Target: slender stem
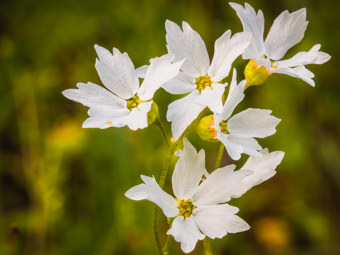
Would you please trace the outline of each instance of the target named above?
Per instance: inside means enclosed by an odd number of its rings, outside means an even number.
[[[162,250],[163,254],[164,255],[168,255],[169,254],[168,250],[168,246],[170,241],[171,236],[169,235],[168,234]]]
[[[213,169],[216,169],[220,167],[223,156],[224,149],[224,145],[225,144],[221,143],[220,144],[217,157],[215,165],[215,168]]]
[[[158,209],[157,204],[154,208],[154,219],[153,224],[154,236],[157,247],[160,255],[163,255],[162,246],[159,238],[158,229],[158,222],[157,224],[158,218]]]
[[[168,154],[164,162],[159,182],[159,186],[163,189],[168,172],[170,164],[171,161],[174,155],[174,153],[177,147],[178,142],[175,143],[170,145],[169,149]],[[159,238],[158,231],[158,208],[156,204],[154,211],[154,223],[153,225],[154,229],[154,233],[156,244],[160,254],[163,255],[167,254],[167,247],[168,239],[165,243],[163,249]]]
[[[207,237],[204,239],[204,255],[212,255],[211,243],[211,239]]]
[[[159,185],[162,189],[164,185],[167,175],[171,160],[172,160],[174,153],[174,145],[170,145],[170,146],[167,157],[166,158],[163,164],[163,166],[159,182]]]
[[[223,156],[224,148],[224,144],[222,143],[220,143],[217,157],[214,170],[220,167]],[[211,240],[210,238],[206,237],[204,240],[203,244],[204,248],[204,255],[212,255]]]
[[[170,140],[166,132],[163,124],[159,116],[158,117],[156,120],[155,124],[157,124],[157,125],[161,130],[163,136],[166,141],[167,145],[170,146],[171,146],[170,144]]]

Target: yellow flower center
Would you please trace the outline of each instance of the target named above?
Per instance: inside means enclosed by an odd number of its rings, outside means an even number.
[[[137,94],[131,98],[126,100],[127,102],[127,110],[128,108],[131,112],[132,110],[132,109],[136,108],[141,102],[143,102],[138,96],[138,94]]]
[[[191,214],[195,207],[190,199],[182,200],[180,200],[176,198],[177,203],[178,201],[178,205],[177,207],[179,210],[180,211],[178,216],[184,216],[184,218],[190,217]]]
[[[212,83],[210,76],[206,75],[202,76],[201,76],[197,78],[196,79],[195,84],[197,85],[197,89],[201,92],[203,90],[207,87],[210,86],[210,88]]]

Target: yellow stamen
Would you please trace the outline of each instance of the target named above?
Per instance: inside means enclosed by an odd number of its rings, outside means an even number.
[[[138,94],[137,94],[131,98],[126,100],[127,102],[127,110],[128,108],[131,112],[132,110],[132,109],[136,108],[141,102],[144,102],[140,99],[139,98]]]
[[[212,83],[210,76],[206,75],[202,76],[201,76],[196,79],[195,84],[197,85],[197,89],[201,92],[203,90],[207,87],[210,86],[210,88]]]
[[[179,210],[180,211],[178,216],[184,216],[184,218],[190,217],[193,211],[196,207],[195,207],[190,199],[183,200],[179,200],[177,197],[176,200],[178,203],[178,207],[177,207]]]
[[[222,132],[226,134],[228,134],[229,133],[227,127],[227,123],[225,122],[220,122],[219,125],[221,129],[221,133]]]

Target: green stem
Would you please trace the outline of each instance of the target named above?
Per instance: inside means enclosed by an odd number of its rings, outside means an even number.
[[[225,144],[221,143],[220,144],[217,157],[215,165],[215,168],[213,169],[216,169],[220,167],[223,156],[224,149],[224,145]]]
[[[163,189],[168,172],[171,161],[174,155],[174,153],[177,147],[178,142],[175,143],[170,145],[169,149],[168,154],[164,162],[159,182],[159,186]],[[154,234],[157,247],[159,251],[159,254],[163,255],[167,254],[167,240],[163,248],[162,247],[159,237],[158,232],[158,208],[156,204],[154,211]]]
[[[174,154],[174,145],[170,145],[169,151],[166,160],[164,162],[160,178],[159,182],[159,186],[162,188],[163,188],[168,172],[169,166]]]
[[[204,255],[212,255],[211,243],[211,239],[207,237],[204,239],[204,244],[203,242],[204,248]]]
[[[154,219],[153,224],[154,236],[157,247],[160,255],[163,255],[162,246],[159,238],[158,229],[158,222],[157,224],[158,218],[158,209],[157,204],[154,208]]]
[[[169,139],[164,127],[164,126],[159,116],[158,117],[156,120],[155,124],[157,124],[157,125],[161,130],[163,136],[166,141],[166,142],[169,147],[171,146],[170,141],[170,139]]]
[[[217,157],[214,170],[220,167],[223,156],[224,148],[224,144],[222,143],[220,143]],[[203,244],[204,248],[204,255],[212,255],[211,240],[210,238],[206,237],[204,240]]]
[[[170,237],[172,236],[169,235],[168,234],[162,250],[163,254],[164,255],[168,255],[169,254],[168,250],[168,246],[170,241]]]

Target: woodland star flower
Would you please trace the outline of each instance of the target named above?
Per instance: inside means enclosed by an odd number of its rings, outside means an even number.
[[[263,66],[262,72],[266,76],[272,73],[281,73],[302,79],[313,87],[315,84],[313,80],[314,74],[304,67],[308,64],[322,64],[326,62],[331,58],[329,54],[319,51],[321,44],[314,45],[308,52],[303,51],[298,53],[290,59],[279,61],[286,53],[290,48],[300,42],[304,36],[304,33],[308,24],[306,20],[306,8],[290,13],[287,10],[283,12],[275,19],[273,24],[270,29],[265,41],[263,40],[264,26],[264,17],[261,9],[256,13],[253,7],[245,2],[245,7],[236,3],[229,3],[236,12],[242,23],[244,31],[252,33],[252,38],[248,47],[242,55],[243,59],[251,59],[250,65],[253,69],[258,70]]]
[[[275,174],[275,168],[281,161],[283,156],[283,152],[268,153],[268,151],[263,151],[263,157],[256,159],[250,157],[249,159],[241,170],[235,171],[235,165],[229,165],[218,169],[210,174],[206,174],[205,163],[205,154],[203,150],[197,152],[187,139],[183,138],[184,148],[179,154],[180,158],[177,162],[172,177],[172,186],[175,198],[170,195],[161,189],[154,178],[145,176],[141,176],[144,183],[136,186],[127,191],[125,194],[128,198],[135,200],[141,200],[146,199],[153,202],[159,206],[167,217],[174,218],[171,227],[167,233],[173,236],[176,241],[181,243],[182,250],[187,253],[191,252],[195,247],[198,240],[202,240],[207,236],[212,239],[224,237],[228,233],[235,233],[248,230],[250,227],[246,222],[236,215],[239,209],[226,203],[233,197],[239,197],[252,187],[266,180]],[[208,175],[204,181],[202,178],[204,174]]]
[[[251,37],[251,33],[238,33],[231,37],[231,30],[226,31],[215,43],[215,54],[210,64],[210,62],[207,50],[203,40],[197,32],[192,29],[188,23],[184,22],[182,23],[183,30],[176,24],[168,20],[166,22],[166,36],[168,52],[175,55],[175,61],[185,59],[180,72],[175,78],[162,86],[168,92],[174,94],[180,94],[189,93],[188,95],[171,103],[168,108],[167,117],[168,121],[172,122],[172,133],[176,141],[195,118],[196,119],[200,112],[206,107],[215,112],[220,112],[222,109],[222,95],[227,84],[221,84],[222,80],[228,76],[232,63],[239,55],[243,53],[250,41]]]
[[[237,105],[241,102],[244,97],[244,89],[246,82],[245,80],[241,81],[237,86],[236,77],[236,72],[235,68],[228,96],[221,113],[214,113],[214,120],[215,138],[221,141],[225,146],[231,158],[235,160],[241,159],[241,152],[252,156],[261,156],[261,153],[257,151],[263,149],[253,137],[263,138],[274,134],[276,131],[275,127],[281,120],[271,115],[271,110],[249,108],[231,117],[230,117]]]
[[[68,89],[63,91],[64,96],[74,101],[79,102],[86,106],[90,107],[88,113],[90,117],[83,123],[83,128],[97,128],[120,127],[127,126],[133,130],[147,127],[148,123],[147,115],[151,108],[153,103],[152,99],[155,92],[161,85],[176,76],[183,61],[173,63],[174,56],[169,54],[154,59],[146,71],[145,78],[140,87],[138,76],[133,64],[127,53],[122,53],[117,49],[113,47],[113,55],[107,50],[95,44],[95,49],[98,55],[95,66],[100,78],[106,89],[91,82],[77,84],[78,89]]]

